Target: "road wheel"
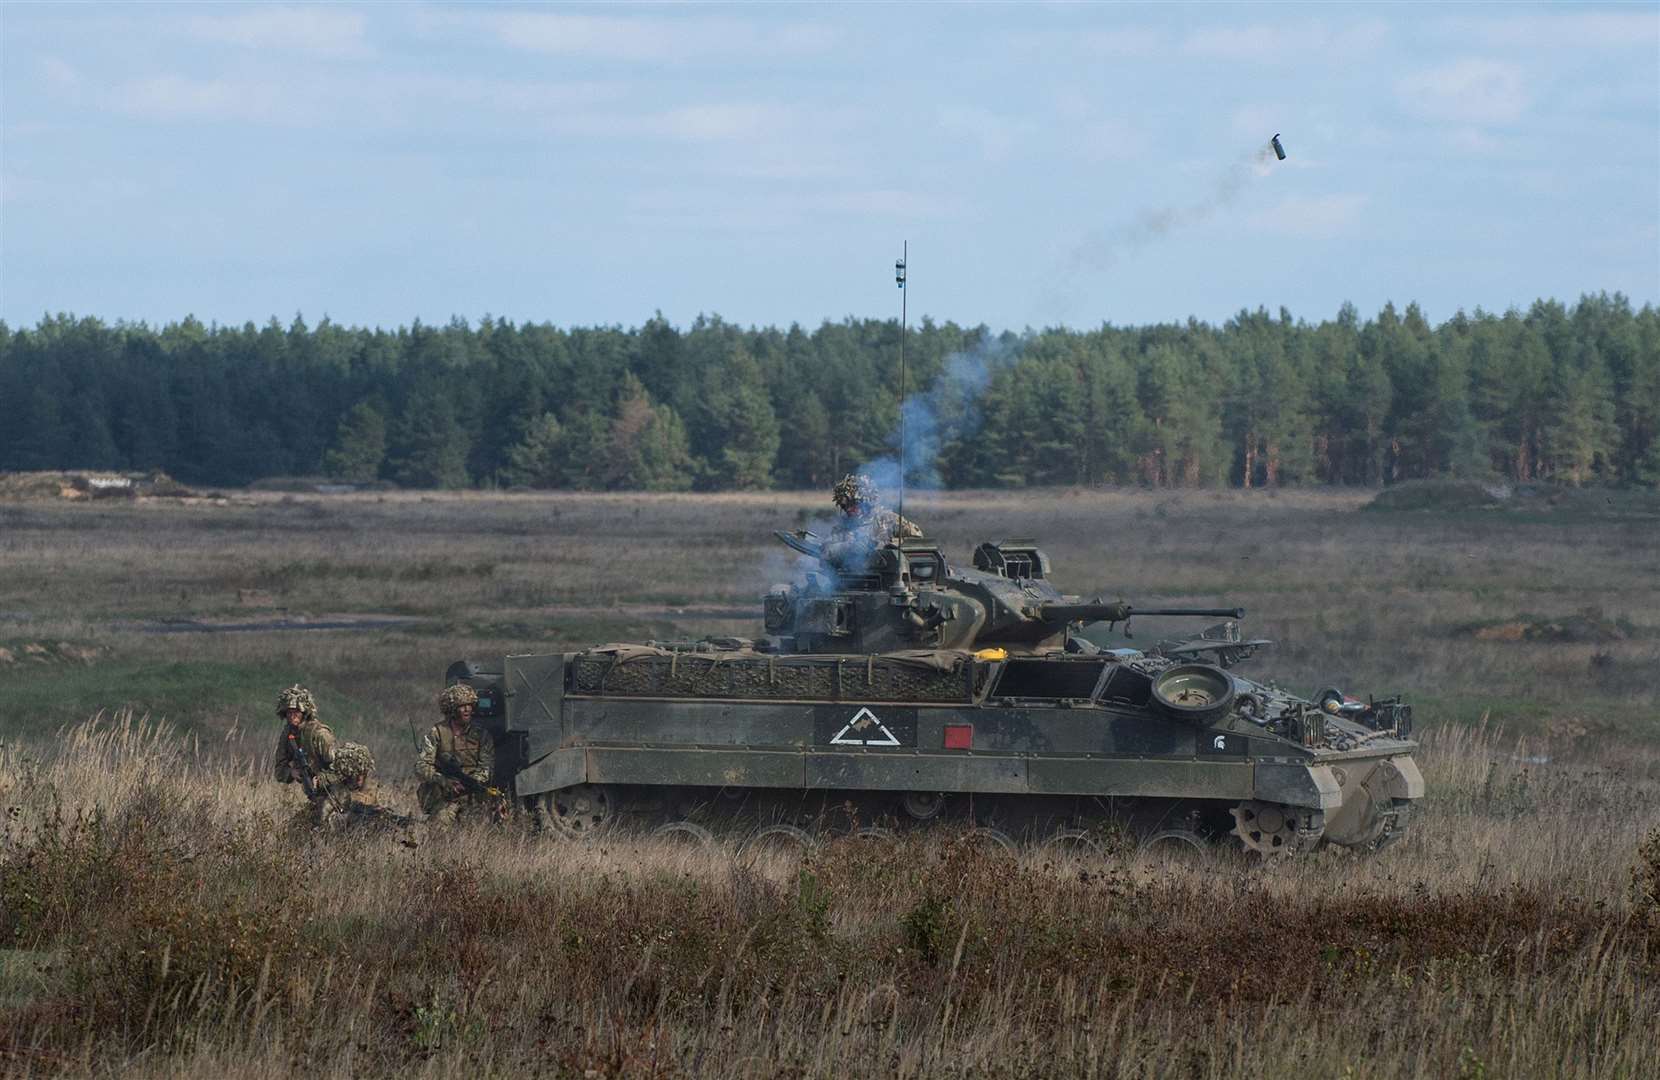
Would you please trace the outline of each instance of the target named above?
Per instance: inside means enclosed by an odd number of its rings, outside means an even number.
[[[810,850],[814,842],[812,837],[804,830],[796,826],[784,823],[776,823],[759,829],[745,841],[741,849],[741,854],[746,857],[772,855],[800,855]]]
[[[1200,834],[1185,829],[1166,829],[1152,834],[1145,838],[1137,848],[1137,857],[1144,860],[1172,862],[1183,865],[1195,865],[1209,858],[1212,851],[1212,845]]]
[[[688,820],[678,820],[661,825],[652,830],[650,836],[655,839],[661,839],[673,842],[678,846],[688,849],[709,849],[715,844],[714,836],[703,826]]]
[[[603,831],[614,822],[616,815],[615,798],[606,785],[579,784],[571,787],[543,793],[539,798],[538,813],[547,828],[555,834],[574,839],[586,839]]]
[[[1100,844],[1089,831],[1078,829],[1062,829],[1051,834],[1038,846],[1037,853],[1046,858],[1081,858],[1099,855],[1101,851]]]
[[[989,855],[1004,856],[1013,856],[1019,853],[1019,845],[1009,834],[997,828],[986,826],[971,828],[965,835],[965,841]]]

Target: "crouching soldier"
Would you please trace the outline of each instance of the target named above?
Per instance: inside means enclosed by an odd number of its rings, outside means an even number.
[[[381,805],[378,786],[373,779],[375,763],[366,745],[337,740],[331,729],[320,721],[312,694],[297,684],[279,694],[278,713],[285,722],[279,737],[275,766],[276,779],[286,783],[301,783],[310,804],[295,817],[296,825],[313,826],[323,825],[333,813],[342,815],[348,823],[373,821],[404,825],[408,820]]]
[[[473,718],[478,696],[471,686],[460,684],[445,687],[437,699],[443,718],[425,735],[415,770],[421,782],[416,793],[420,806],[430,821],[452,824],[462,812],[477,813],[497,821],[506,815],[508,804],[504,792],[492,786],[494,744],[490,733]]]
[[[334,770],[340,782],[329,791],[331,805],[343,814],[348,824],[357,823],[391,825],[408,825],[410,820],[382,804],[379,784],[373,779],[375,763],[368,747],[355,743],[342,741],[337,748],[334,759]]]
[[[320,721],[313,696],[305,687],[296,684],[282,691],[277,700],[277,714],[284,721],[277,743],[274,773],[281,783],[301,783],[310,806],[298,815],[296,820],[314,825],[323,823],[330,809],[332,788],[340,781],[334,769],[337,747],[335,736],[329,727]]]

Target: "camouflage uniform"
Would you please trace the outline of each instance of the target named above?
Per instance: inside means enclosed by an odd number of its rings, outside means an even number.
[[[455,722],[463,705],[474,706],[478,700],[476,692],[469,686],[458,684],[444,688],[437,701],[445,717],[425,734],[415,770],[421,782],[417,790],[417,801],[430,820],[448,824],[454,822],[463,810],[483,810],[493,814],[499,812],[501,802],[458,789],[459,782],[441,773],[438,766],[441,758],[450,757],[459,763],[462,772],[483,784],[490,785],[494,763],[494,743],[488,731],[474,720],[458,731]]]
[[[400,816],[381,804],[379,786],[373,779],[375,764],[369,749],[361,744],[344,742],[337,749],[334,760],[334,768],[340,782],[332,788],[330,793],[336,808],[356,820],[402,820]]]
[[[823,559],[837,570],[862,572],[875,549],[898,540],[918,538],[924,535],[916,525],[893,511],[878,505],[880,492],[869,476],[848,474],[832,490],[832,498],[844,514],[832,530],[822,549]]]
[[[278,700],[278,715],[282,716],[290,709],[300,709],[301,722],[297,730],[285,722],[279,738],[275,763],[276,779],[286,783],[299,783],[301,767],[296,747],[303,751],[309,764],[314,789],[319,794],[297,817],[297,823],[316,825],[324,823],[332,812],[358,816],[394,816],[380,805],[377,788],[373,781],[374,761],[367,747],[351,742],[338,742],[331,729],[319,720],[313,696],[304,688],[296,685],[282,692]]]
[[[309,773],[318,797],[298,816],[315,824],[323,821],[330,809],[327,794],[339,781],[339,775],[333,768],[337,752],[337,742],[331,729],[320,721],[313,696],[303,686],[295,685],[281,692],[277,704],[277,715],[284,719],[277,744],[274,765],[275,778],[284,783],[301,783],[302,769],[299,751],[303,752],[309,765]],[[293,708],[301,712],[301,721],[297,728],[287,722],[285,713]]]

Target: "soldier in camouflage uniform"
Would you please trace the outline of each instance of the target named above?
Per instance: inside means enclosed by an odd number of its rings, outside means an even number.
[[[864,570],[871,554],[880,546],[905,539],[922,537],[923,533],[918,527],[898,514],[879,505],[880,493],[874,481],[866,474],[848,474],[832,488],[832,498],[843,515],[833,529],[822,550],[824,559],[838,570],[860,572]]]
[[[448,761],[481,785],[490,786],[494,762],[494,744],[490,733],[472,718],[478,699],[476,691],[463,683],[444,687],[437,700],[443,717],[424,737],[416,768],[420,783],[417,792],[419,804],[429,820],[445,824],[453,823],[463,811],[479,811],[493,818],[501,817],[506,802],[500,795],[488,796],[471,792],[461,780],[445,775],[442,766]]]
[[[284,783],[304,783],[308,778],[314,795],[307,795],[311,805],[297,817],[312,824],[322,824],[331,808],[330,791],[339,778],[334,770],[337,742],[331,729],[320,721],[313,695],[305,688],[297,684],[282,691],[277,700],[277,715],[284,720],[277,745],[274,766],[276,779]]]
[[[306,688],[295,685],[279,693],[277,713],[285,722],[279,737],[275,762],[275,778],[284,783],[303,783],[302,772],[309,776],[314,794],[308,797],[311,804],[296,817],[297,824],[321,825],[335,812],[356,818],[395,816],[380,806],[373,777],[374,761],[368,749],[360,744],[338,741],[330,728],[319,720],[314,698]]]
[[[357,743],[343,742],[338,746],[334,760],[334,770],[340,781],[330,792],[334,805],[353,822],[376,822],[394,824],[407,824],[408,819],[381,804],[379,784],[374,780],[375,761],[367,747]]]

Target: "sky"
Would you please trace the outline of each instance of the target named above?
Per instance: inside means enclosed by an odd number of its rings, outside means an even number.
[[[682,327],[703,313],[751,326],[899,315],[892,263],[909,243],[909,316],[1006,329],[1224,319],[1259,306],[1318,322],[1352,302],[1364,316],[1415,300],[1432,321],[1605,290],[1660,304],[1660,5],[1062,4],[88,4],[0,1],[0,317],[16,328],[60,312],[162,324],[190,316],[227,325],[295,317],[383,327],[489,317],[561,325],[637,325],[658,312]],[[1265,148],[1277,132],[1289,156],[1282,163]]]

